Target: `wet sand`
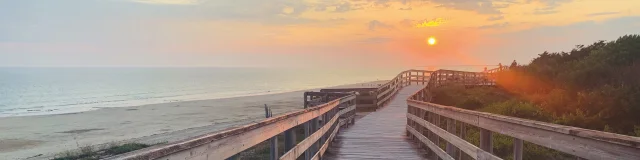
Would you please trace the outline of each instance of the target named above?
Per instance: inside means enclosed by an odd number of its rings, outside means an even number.
[[[302,109],[303,103],[303,91],[285,93],[266,95],[231,98],[206,100],[177,102],[130,107],[108,108],[85,112],[55,115],[12,117],[0,118],[0,159],[48,159],[56,154],[86,146],[95,146],[95,148],[117,142],[137,142],[150,144],[176,141],[245,124],[263,119],[264,113],[264,104],[270,105],[275,115]],[[372,87],[385,82],[378,81],[367,83],[344,85],[330,88]]]

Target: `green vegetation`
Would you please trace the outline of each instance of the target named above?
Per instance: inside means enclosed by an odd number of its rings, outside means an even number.
[[[579,45],[570,52],[551,53],[545,52],[541,54],[528,65],[516,66],[511,66],[509,70],[496,73],[497,87],[486,87],[466,88],[462,86],[447,86],[433,90],[435,96],[432,102],[457,107],[559,124],[635,136],[640,136],[640,108],[640,35],[627,35],[610,42],[599,41],[587,46]],[[525,159],[563,159],[571,157],[565,154],[525,142]],[[510,158],[512,139],[502,135],[495,135],[494,140],[494,152],[502,158]],[[478,132],[471,129],[468,135],[468,140],[473,143],[479,138]]]
[[[80,147],[79,151],[67,151],[60,154],[56,156],[53,160],[95,160],[99,159],[98,154],[94,149],[94,148],[90,146],[86,146],[84,147]]]
[[[147,144],[135,143],[128,143],[126,144],[113,146],[106,149],[105,152],[107,154],[111,155],[115,155],[124,153],[140,149],[145,148],[151,146]]]
[[[129,143],[118,145],[114,143],[102,150],[97,150],[91,146],[80,147],[78,151],[67,151],[57,155],[52,160],[97,160],[101,158],[128,152],[144,148],[151,146],[152,145],[137,143]]]

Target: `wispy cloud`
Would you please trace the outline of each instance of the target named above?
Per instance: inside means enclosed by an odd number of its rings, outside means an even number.
[[[556,10],[554,6],[549,6],[542,8],[538,8],[534,10],[533,14],[538,15],[540,15],[553,14],[558,12],[558,10]]]
[[[591,13],[586,15],[589,16],[598,16],[609,15],[613,15],[621,13],[619,12],[599,12],[597,13]]]
[[[481,29],[490,29],[503,28],[509,26],[509,22],[503,22],[505,23],[500,23],[489,25],[484,25],[477,28]]]
[[[495,3],[490,0],[479,0],[475,1],[467,0],[430,0],[430,1],[435,3],[440,4],[439,7],[455,9],[462,10],[467,10],[474,11],[480,14],[498,14],[502,13],[497,9],[503,8],[509,6],[507,5],[499,5],[493,4]]]
[[[369,22],[368,27],[369,31],[376,31],[378,29],[391,29],[395,28],[391,25],[383,23],[377,20],[373,20]]]
[[[385,43],[391,41],[391,38],[385,37],[370,37],[372,38],[368,38],[361,40],[357,41],[357,43],[373,44],[380,43]]]
[[[492,16],[486,19],[489,21],[495,21],[504,19],[504,16],[502,15],[498,15],[500,16]]]

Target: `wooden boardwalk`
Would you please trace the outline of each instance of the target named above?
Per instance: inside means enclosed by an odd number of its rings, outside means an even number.
[[[484,72],[468,72],[448,70],[427,71],[423,70],[408,70],[400,73],[395,78],[380,86],[373,92],[362,91],[358,93],[373,93],[373,95],[350,93],[340,95],[329,92],[305,92],[305,109],[280,115],[247,125],[166,144],[159,145],[107,158],[117,160],[130,160],[149,159],[172,160],[197,159],[221,160],[238,158],[238,154],[257,151],[250,149],[268,140],[271,145],[270,159],[290,160],[303,159],[372,159],[376,160],[389,159],[453,159],[464,154],[473,159],[501,160],[508,157],[498,157],[493,154],[493,132],[513,138],[513,160],[522,160],[525,152],[523,143],[531,143],[575,156],[579,159],[599,159],[640,160],[640,138],[524,119],[493,114],[430,103],[432,96],[431,89],[450,84],[475,85],[496,85],[492,78],[494,73]],[[352,124],[356,114],[356,106],[359,96],[368,96],[365,100],[373,100],[376,107],[387,103],[389,104]],[[464,137],[469,129],[479,131],[477,146],[466,141]],[[284,155],[279,155],[277,150],[280,138],[274,138],[284,133]],[[304,140],[298,142],[294,135],[302,134],[296,127],[305,128]],[[416,142],[425,146],[432,154],[427,158],[425,149],[418,149]],[[427,87],[412,85],[407,84],[426,84]],[[409,139],[406,131],[413,137]]]
[[[423,88],[423,86],[417,85],[411,85],[401,89],[393,99],[389,103],[379,110],[368,115],[359,120],[352,126],[341,131],[338,135],[335,141],[330,148],[326,159],[403,159],[409,160],[426,159],[425,152],[418,149],[416,144],[409,141],[405,133],[407,121],[406,115],[407,113],[407,98],[417,91]]]

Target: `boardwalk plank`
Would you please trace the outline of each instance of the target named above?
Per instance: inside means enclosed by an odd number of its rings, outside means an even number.
[[[409,96],[422,88],[424,86],[415,85],[405,87],[398,92],[385,107],[364,117],[356,122],[353,126],[345,129],[338,134],[334,142],[329,149],[326,159],[351,160],[373,159],[378,160],[400,159],[417,160],[427,159],[424,150],[418,149],[416,144],[408,140],[405,132],[406,128],[406,119],[407,107],[406,100]]]

